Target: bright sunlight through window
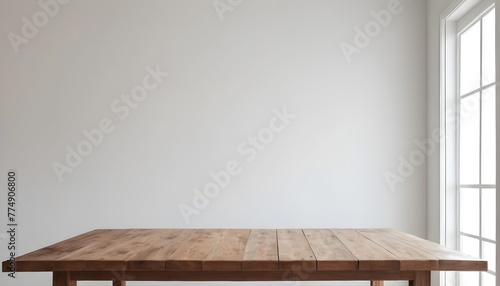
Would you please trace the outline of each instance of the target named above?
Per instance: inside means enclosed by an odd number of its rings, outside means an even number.
[[[461,272],[459,276],[460,285],[466,285],[495,286],[496,252],[496,175],[495,156],[496,158],[495,105],[496,86],[495,77],[495,9],[493,8],[462,32],[458,34],[459,66],[459,109],[458,168],[459,186],[458,190],[459,204],[459,215],[458,222],[460,250],[473,256],[488,260],[489,272]]]

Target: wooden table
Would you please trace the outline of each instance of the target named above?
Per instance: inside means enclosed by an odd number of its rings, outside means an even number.
[[[181,229],[103,229],[89,232],[16,258],[16,271],[53,271],[53,286],[75,286],[78,280],[112,280],[114,286],[124,286],[126,281],[243,281],[336,280],[369,280],[374,285],[383,285],[383,280],[408,280],[412,286],[430,286],[430,271],[487,271],[487,262],[466,255],[434,243],[399,231],[388,229]],[[9,261],[4,261],[2,267],[4,272],[10,272]]]

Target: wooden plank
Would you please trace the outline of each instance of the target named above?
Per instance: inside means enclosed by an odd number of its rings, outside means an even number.
[[[66,254],[71,252],[85,244],[86,241],[93,241],[111,232],[111,230],[107,229],[96,229],[61,241],[59,242],[32,252],[22,255],[16,258],[16,260],[33,260],[44,259],[47,257],[51,258]]]
[[[435,256],[439,259],[439,270],[446,271],[487,271],[487,262],[470,256],[430,241],[418,237],[410,234],[390,229],[385,229],[386,234],[400,240],[400,241],[419,249]]]
[[[242,262],[245,252],[246,245],[250,234],[250,230],[240,229],[232,229],[230,230],[224,230],[221,236],[215,244],[207,257],[203,262],[202,267],[203,270],[214,271],[233,271],[242,269]]]
[[[202,266],[203,262],[212,251],[215,244],[222,234],[224,230],[216,229],[212,229],[206,230],[201,229],[197,230],[193,230],[191,236],[185,240],[171,256],[167,260],[165,264],[165,270],[187,270],[191,271],[202,270]]]
[[[279,229],[277,232],[278,244],[279,266],[280,270],[305,271],[312,271],[316,270],[316,259],[302,230],[300,229]]]
[[[77,236],[16,258],[18,272],[25,271],[52,271],[64,273],[68,271],[106,271],[110,272],[135,270],[160,271],[212,271],[227,272],[230,268],[233,277],[246,276],[235,272],[242,270],[246,272],[271,272],[282,271],[294,279],[305,280],[335,268],[353,267],[354,259],[359,260],[357,271],[379,271],[383,272],[404,270],[411,271],[445,270],[454,271],[484,271],[487,267],[487,262],[461,253],[432,242],[395,230],[366,229],[356,230],[351,229],[313,230],[241,230],[139,230],[121,230],[97,230]],[[3,271],[8,271],[8,261],[3,261]],[[243,233],[234,236],[230,234],[234,231]],[[128,280],[115,277],[110,280]],[[350,253],[354,256],[346,260]],[[248,240],[244,243],[245,234]],[[369,280],[385,280],[374,278]],[[434,264],[438,260],[438,267]]]
[[[278,252],[277,231],[273,229],[260,229],[256,230],[251,230],[249,238],[246,247],[242,263],[242,270],[249,271],[275,271],[279,270]]]
[[[67,255],[55,260],[54,265],[54,270],[59,271],[68,271],[91,270],[86,268],[90,263],[91,269],[114,270],[126,270],[126,263],[115,258],[110,255],[112,251],[128,241],[133,237],[138,235],[137,230],[119,229],[115,229],[93,243],[90,243],[86,246]]]
[[[291,273],[296,274],[291,279],[295,281],[329,281],[374,280],[386,281],[393,280],[415,280],[415,271],[361,271],[357,270],[335,271],[316,271],[308,272],[308,275],[301,275],[301,272],[295,272],[287,270],[285,271],[131,271],[127,271],[124,275],[132,277],[126,281],[277,281],[284,282],[283,277]],[[71,278],[78,281],[95,280],[112,280],[114,277],[111,272],[101,271],[76,271],[70,273]]]
[[[332,229],[332,231],[347,248],[359,261],[359,270],[400,270],[400,261],[397,257],[353,229]]]
[[[358,269],[358,260],[336,236],[328,229],[303,229],[304,233],[315,256],[317,261],[317,270],[353,270]]]
[[[119,239],[112,245],[97,253],[93,253],[91,256],[86,258],[85,266],[85,270],[89,271],[110,270],[114,271],[127,269],[128,264],[128,260],[137,255],[141,250],[150,246],[150,241],[161,234],[163,231],[156,229],[129,229],[126,233],[121,235]]]
[[[370,285],[373,286],[384,286],[384,281],[376,280],[372,281],[370,281]]]
[[[402,270],[439,270],[438,258],[435,256],[419,249],[409,245],[392,236],[388,235],[386,231],[379,229],[359,229],[358,232],[393,254],[400,259],[400,266]]]
[[[147,245],[146,245],[139,249],[137,253],[129,258],[127,262],[127,270],[165,270],[165,262],[178,248],[183,241],[192,235],[193,230],[177,229],[162,229],[148,234],[147,239]]]
[[[92,243],[100,239],[110,233],[110,230],[93,230],[57,243],[23,255],[16,258],[16,271],[53,271],[54,260],[71,253],[83,247],[89,243]]]

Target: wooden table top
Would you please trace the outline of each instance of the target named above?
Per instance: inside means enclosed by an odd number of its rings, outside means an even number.
[[[429,271],[438,270],[483,271],[487,270],[487,262],[461,253],[406,233],[390,229],[220,229],[101,229],[88,232],[16,258],[17,266],[15,271],[261,271],[363,271]],[[8,261],[4,261],[3,271],[8,272]]]

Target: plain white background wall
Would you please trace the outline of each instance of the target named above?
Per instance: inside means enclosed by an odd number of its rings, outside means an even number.
[[[426,139],[426,1],[400,0],[401,11],[348,62],[340,49],[341,42],[353,45],[357,27],[362,29],[374,19],[370,12],[386,9],[390,0],[286,1],[244,0],[220,19],[211,0],[141,1],[74,1],[60,7],[60,11],[15,53],[8,37],[10,32],[22,35],[23,16],[30,20],[41,8],[36,1],[0,1],[0,87],[0,158],[1,182],[0,209],[5,222],[7,170],[18,170],[18,217],[19,225],[18,244],[21,254],[95,228],[223,227],[245,228],[340,227],[392,227],[426,237],[426,164],[418,165],[392,192],[384,177],[385,172],[397,174],[400,162],[418,148],[414,141]],[[180,204],[192,204],[193,188],[199,189],[212,180],[209,173],[222,170],[231,159],[240,163],[241,173],[187,224],[178,210]],[[97,128],[103,118],[108,118],[115,127],[71,173],[64,173],[60,183],[52,167],[53,162],[65,163],[66,147],[74,148],[86,138],[81,131]],[[111,108],[112,102],[142,83],[148,65],[170,74],[123,120]],[[295,116],[282,132],[274,134],[274,140],[250,162],[237,149],[240,143],[267,127],[274,116],[273,109],[285,109]],[[2,285],[50,285],[51,275],[44,273],[20,273],[14,280],[3,273],[0,279]],[[1,223],[1,260],[7,259],[6,223]]]

